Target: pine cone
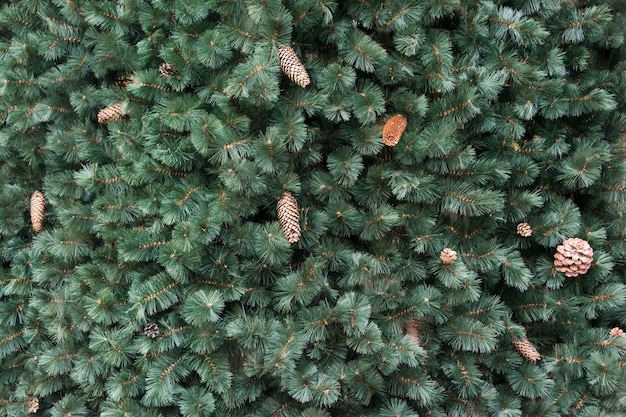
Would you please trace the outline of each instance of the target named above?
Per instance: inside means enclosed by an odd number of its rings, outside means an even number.
[[[592,264],[593,258],[593,250],[587,241],[579,238],[569,238],[564,241],[562,245],[557,246],[557,251],[554,255],[554,264],[557,270],[564,273],[568,277],[574,277],[587,273]]]
[[[148,323],[144,328],[144,333],[149,337],[153,339],[157,337],[160,333],[159,329],[158,324],[154,323]]]
[[[34,232],[40,232],[42,228],[42,223],[45,217],[45,199],[43,194],[39,191],[35,191],[32,195],[30,201],[30,210],[31,222]]]
[[[405,329],[405,333],[411,340],[413,342],[418,345],[420,345],[421,339],[420,341],[419,327],[419,323],[417,319],[413,319],[406,323]]]
[[[523,237],[529,237],[531,236],[533,231],[531,227],[528,223],[521,223],[517,225],[517,234]]]
[[[120,102],[113,105],[100,110],[98,114],[98,123],[107,123],[115,121],[120,119],[124,117],[124,103]]]
[[[28,412],[31,413],[37,413],[39,409],[39,398],[35,397],[30,397],[28,401]]]
[[[626,338],[626,332],[624,332],[621,328],[617,327],[613,327],[615,328],[610,329],[609,336],[612,337],[621,337],[619,336]]]
[[[382,137],[384,144],[388,146],[395,146],[399,141],[407,126],[407,120],[402,114],[398,114],[391,117],[385,124],[383,128],[383,132]]]
[[[534,362],[541,359],[541,355],[532,343],[526,338],[520,340],[514,340],[512,343],[516,351],[523,357],[529,361]]]
[[[310,84],[310,79],[308,73],[293,49],[288,46],[282,45],[278,47],[278,55],[280,68],[289,79],[301,87],[304,88]]]
[[[440,252],[440,260],[446,265],[450,265],[454,263],[457,259],[457,252],[449,248],[446,248]]]
[[[176,68],[172,65],[168,63],[164,63],[159,67],[159,71],[161,75],[165,77],[174,76],[178,74],[178,72]]]
[[[130,73],[122,73],[117,75],[114,82],[116,86],[123,88],[126,88],[130,82],[132,78],[132,74]]]
[[[289,243],[294,243],[298,241],[301,235],[301,231],[299,221],[299,211],[296,199],[295,199],[291,193],[285,192],[279,200],[277,204],[277,215],[283,231]]]

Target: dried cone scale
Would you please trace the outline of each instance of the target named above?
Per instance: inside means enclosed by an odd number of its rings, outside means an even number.
[[[113,105],[100,110],[98,114],[98,123],[107,123],[115,121],[120,119],[124,117],[124,103],[120,102]]]
[[[512,343],[516,351],[523,357],[529,361],[534,362],[541,359],[541,354],[537,350],[533,344],[526,338],[522,339],[513,341]]]
[[[449,248],[446,248],[440,252],[440,260],[446,265],[450,265],[454,263],[456,261],[457,257],[457,252]]]
[[[615,328],[610,329],[609,334],[610,337],[622,337],[626,338],[626,332],[624,332],[621,328],[617,327],[613,327]]]
[[[293,49],[288,46],[282,45],[278,47],[278,55],[280,68],[287,77],[296,84],[301,87],[304,88],[310,84],[310,79],[308,73]]]
[[[564,273],[568,277],[575,277],[587,273],[593,262],[593,250],[587,241],[579,238],[568,238],[561,245],[557,246],[557,251],[554,255],[554,264],[557,270]]]
[[[407,120],[402,114],[398,114],[391,117],[385,124],[383,128],[383,132],[382,137],[384,144],[388,146],[395,146],[399,141],[407,126]]]
[[[277,213],[280,224],[286,238],[290,243],[294,243],[298,241],[301,235],[301,232],[299,220],[299,211],[296,199],[295,199],[291,193],[285,192],[278,201],[277,206]]]
[[[35,191],[32,195],[30,201],[30,214],[32,227],[35,232],[40,232],[42,228],[42,224],[45,217],[45,199],[43,194],[39,191]]]

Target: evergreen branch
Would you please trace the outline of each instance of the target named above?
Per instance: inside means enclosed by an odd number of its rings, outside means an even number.
[[[200,280],[197,282],[203,285],[209,285],[214,286],[220,288],[230,289],[234,289],[236,287],[235,284],[231,283],[214,281],[215,280],[209,280],[203,279],[205,280]]]
[[[406,6],[401,9],[396,11],[395,12],[385,23],[385,25],[390,29],[393,25],[395,30],[401,29],[405,25],[398,22],[403,19],[402,18],[406,16],[410,13],[412,7]]]
[[[467,99],[469,100],[466,100],[462,103],[458,105],[451,108],[445,110],[436,114],[437,117],[441,117],[442,118],[453,114],[456,113],[473,104],[473,100],[471,99]]]
[[[163,294],[174,288],[178,285],[176,282],[172,282],[163,288],[159,289],[159,290],[152,293],[139,300],[139,304],[145,304],[156,299]]]
[[[18,338],[24,334],[25,330],[26,329],[22,329],[1,339],[0,340],[0,346],[2,346]]]

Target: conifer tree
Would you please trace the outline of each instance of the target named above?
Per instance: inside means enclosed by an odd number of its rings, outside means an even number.
[[[0,14],[0,416],[192,416],[323,417],[338,416],[441,417],[500,416],[504,417],[619,416],[626,414],[626,64],[623,16],[606,2],[558,0],[4,0]]]

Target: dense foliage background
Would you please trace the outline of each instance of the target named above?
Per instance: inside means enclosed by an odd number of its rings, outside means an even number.
[[[4,0],[0,14],[0,415],[94,416],[464,416],[623,416],[626,412],[626,196],[626,73],[623,5],[617,2],[437,0]],[[397,146],[383,141],[383,131],[395,114],[407,120],[406,129],[395,130]],[[582,275],[554,264],[554,253],[590,268]],[[575,238],[590,246],[570,253],[562,243]],[[277,51],[286,46],[293,49],[287,64]]]

